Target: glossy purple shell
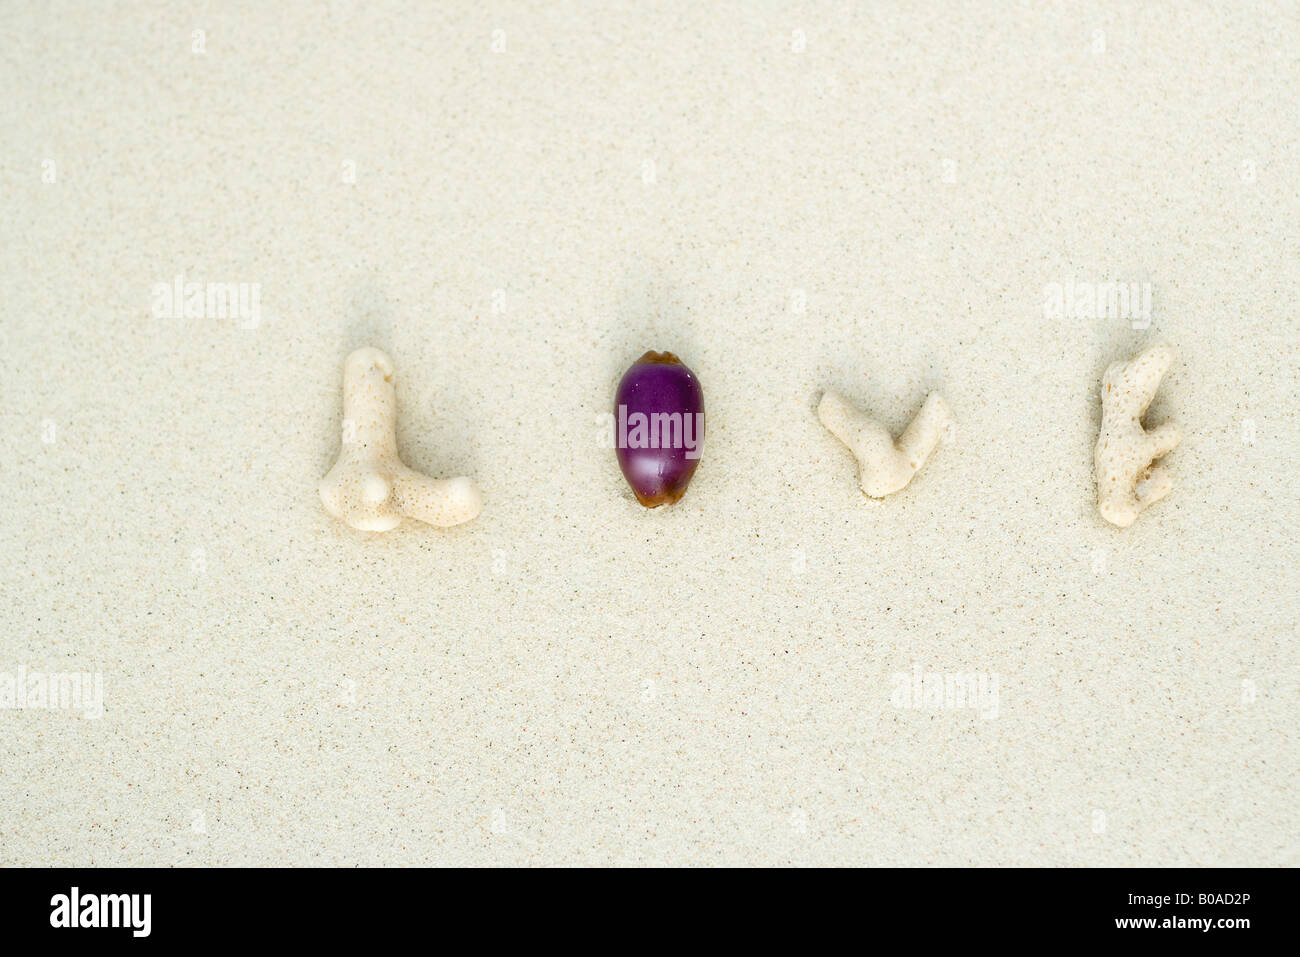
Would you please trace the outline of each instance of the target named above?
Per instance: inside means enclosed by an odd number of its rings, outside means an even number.
[[[615,403],[616,451],[621,469],[639,502],[648,508],[675,503],[683,496],[699,462],[704,436],[704,409],[703,390],[696,376],[673,353],[649,351],[634,363],[623,376],[616,391]]]

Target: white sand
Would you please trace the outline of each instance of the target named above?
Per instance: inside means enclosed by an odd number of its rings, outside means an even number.
[[[677,3],[625,5],[336,4],[90,5],[9,4],[0,53],[0,207],[5,238],[0,303],[0,670],[101,671],[105,717],[35,709],[0,711],[0,864],[854,863],[858,864],[1300,864],[1296,539],[1299,24],[1293,4],[1187,10],[1183,4],[944,9]],[[487,496],[480,519],[447,531],[409,522],[383,537],[354,533],[324,513],[315,486],[338,453],[342,358],[369,343],[395,358],[403,459],[432,476],[473,475]],[[596,427],[624,367],[648,348],[675,351],[704,382],[710,430],[701,468],[680,505],[648,513],[635,503]],[[1186,439],[1165,461],[1177,486],[1124,532],[1098,518],[1092,469],[1101,371],[1157,334],[1179,351],[1150,417],[1178,423]],[[813,413],[825,386],[901,431],[930,389],[942,389],[960,429],[902,493],[874,504],[857,489],[854,462]],[[195,281],[260,283],[261,324],[153,317],[153,287],[180,273]],[[1116,318],[1044,318],[1046,284],[1108,279],[1153,284],[1151,329]],[[996,673],[998,716],[891,704],[894,674]]]

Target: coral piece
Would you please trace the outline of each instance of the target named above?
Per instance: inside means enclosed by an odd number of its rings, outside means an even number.
[[[1143,428],[1141,421],[1174,357],[1172,349],[1166,344],[1154,344],[1129,361],[1112,364],[1104,374],[1101,387],[1102,421],[1095,456],[1099,511],[1105,520],[1120,527],[1130,526],[1142,510],[1164,497],[1172,489],[1172,480],[1166,471],[1153,463],[1178,445],[1181,435],[1176,427],[1168,423],[1150,432]]]
[[[905,487],[931,454],[952,417],[949,408],[938,393],[931,393],[926,399],[921,410],[896,442],[886,429],[874,420],[860,412],[835,393],[826,392],[818,405],[818,416],[824,426],[850,450],[858,461],[860,486],[866,495],[877,498],[884,497]]]
[[[474,519],[482,509],[482,495],[472,480],[464,477],[442,480],[433,479],[407,467],[398,456],[396,441],[396,402],[391,359],[380,350],[365,347],[350,354],[344,364],[344,416],[341,448],[338,460],[320,483],[320,496],[328,513],[358,530],[384,532],[397,526],[403,516],[438,526],[452,526]]]

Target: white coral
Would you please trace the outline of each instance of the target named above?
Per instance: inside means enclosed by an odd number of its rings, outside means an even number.
[[[1102,420],[1095,456],[1099,511],[1104,519],[1122,528],[1131,525],[1142,510],[1164,497],[1172,489],[1172,480],[1166,470],[1152,463],[1176,447],[1182,437],[1176,427],[1168,423],[1150,432],[1143,428],[1141,421],[1174,357],[1172,349],[1166,344],[1154,344],[1129,361],[1113,363],[1104,373],[1101,390]]]
[[[344,416],[341,449],[337,462],[320,482],[320,495],[327,512],[355,529],[385,532],[399,524],[403,516],[439,526],[453,526],[476,518],[482,507],[482,496],[472,479],[462,477],[438,481],[406,467],[398,455],[396,443],[396,404],[392,361],[376,348],[364,348],[349,354],[344,367]]]
[[[850,405],[836,393],[826,392],[818,405],[818,415],[823,425],[853,453],[859,464],[859,483],[864,493],[872,497],[883,497],[904,488],[932,453],[945,429],[951,423],[951,413],[939,393],[930,393],[920,411],[896,442],[883,426]]]

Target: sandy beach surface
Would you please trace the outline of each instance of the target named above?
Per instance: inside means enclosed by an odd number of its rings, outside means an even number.
[[[74,687],[81,703],[10,699],[0,713],[0,865],[473,864],[1300,865],[1300,669],[1297,656],[1300,20],[1296,4],[714,4],[659,4],[7,3],[0,47],[0,443],[0,688]],[[475,477],[487,503],[478,520],[446,531],[410,522],[385,535],[355,533],[323,512],[316,485],[339,453],[343,357],[369,344],[394,358],[402,456],[422,472]],[[709,428],[701,466],[680,504],[648,512],[634,501],[601,429],[621,372],[646,349],[674,351],[703,381]],[[1148,419],[1178,424],[1185,438],[1166,459],[1175,490],[1123,531],[1098,518],[1092,460],[1104,368],[1160,338],[1178,353]],[[958,426],[906,490],[875,503],[858,491],[853,460],[814,414],[828,388],[901,431],[931,389],[948,399]],[[166,294],[184,283],[242,284],[244,310],[190,315]],[[1088,308],[1080,290],[1110,281],[1139,290],[1128,316]]]

